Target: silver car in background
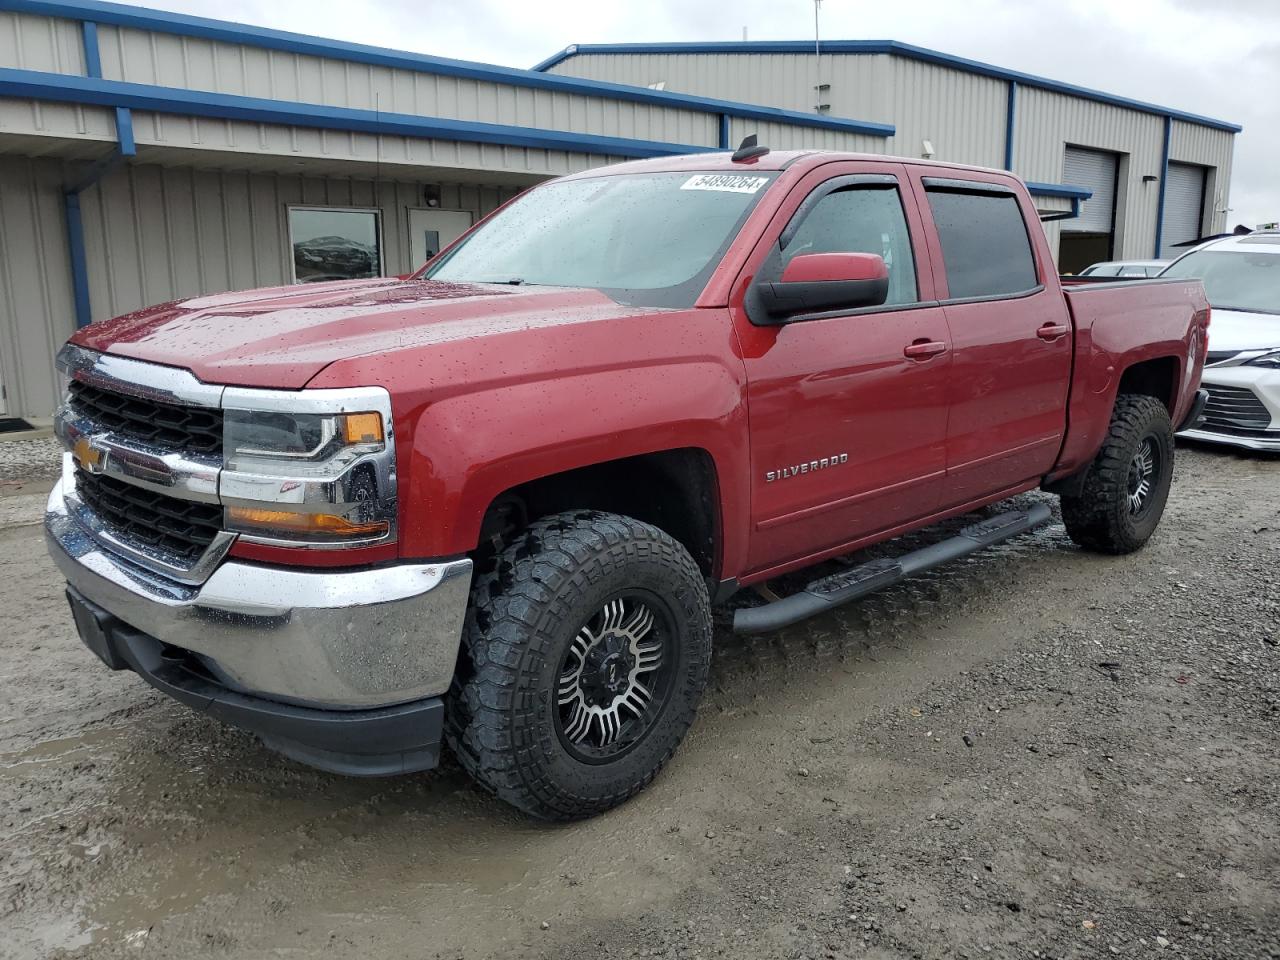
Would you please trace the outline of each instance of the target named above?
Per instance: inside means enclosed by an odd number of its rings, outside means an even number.
[[[1111,261],[1092,264],[1080,273],[1080,276],[1098,277],[1145,278],[1156,277],[1170,264],[1169,260],[1136,260],[1132,261]]]
[[[1256,450],[1280,452],[1280,232],[1262,232],[1212,241],[1184,255],[1163,271],[1162,278],[1202,278],[1212,309],[1208,353],[1201,383],[1210,392],[1202,420],[1194,427],[1179,435]]]

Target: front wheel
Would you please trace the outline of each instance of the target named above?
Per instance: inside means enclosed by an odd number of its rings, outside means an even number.
[[[1140,549],[1153,534],[1163,514],[1172,481],[1174,458],[1173,430],[1168,411],[1162,402],[1152,396],[1127,394],[1118,397],[1104,443],[1090,467],[1078,494],[1061,498],[1062,514],[1068,535],[1080,546],[1102,553],[1125,554]]]
[[[686,549],[663,531],[629,517],[579,510],[532,523],[475,583],[457,678],[449,702],[448,741],[462,764],[479,782],[519,809],[543,819],[568,820],[597,814],[627,800],[651,781],[680,743],[692,721],[708,675],[712,627],[706,582]]]

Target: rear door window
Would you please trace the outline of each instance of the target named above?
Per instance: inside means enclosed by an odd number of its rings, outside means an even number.
[[[950,299],[999,298],[1028,292],[1040,285],[1026,224],[1014,193],[980,193],[982,184],[975,184],[976,192],[961,189],[925,187],[941,245]]]

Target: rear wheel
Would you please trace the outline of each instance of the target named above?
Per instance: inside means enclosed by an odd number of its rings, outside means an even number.
[[[621,803],[646,786],[674,751],[691,723],[708,674],[711,640],[710,606],[705,581],[688,552],[671,537],[651,525],[617,515],[578,510],[537,521],[499,556],[493,570],[476,579],[458,674],[450,700],[448,739],[464,768],[499,797],[534,816],[561,821],[593,815]]]
[[[1163,514],[1171,484],[1174,460],[1173,430],[1168,411],[1160,400],[1146,395],[1121,395],[1117,400],[1108,433],[1077,495],[1062,496],[1062,514],[1069,537],[1084,548],[1110,554],[1124,554],[1140,549],[1153,534]]]

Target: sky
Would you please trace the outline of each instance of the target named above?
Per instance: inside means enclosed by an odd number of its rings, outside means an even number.
[[[1240,124],[1245,128],[1237,139],[1228,225],[1280,221],[1280,180],[1274,160],[1280,148],[1280,0],[899,0],[822,0],[821,33],[827,39],[897,40]],[[741,40],[744,26],[751,40],[813,39],[813,0],[508,0],[164,0],[152,0],[147,6],[417,52],[526,68],[572,43]]]

